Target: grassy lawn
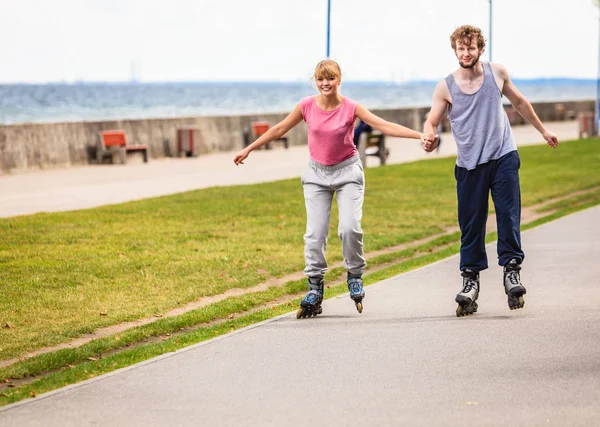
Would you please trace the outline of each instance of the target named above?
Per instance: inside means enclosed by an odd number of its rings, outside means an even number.
[[[303,270],[303,240],[305,217],[301,185],[298,178],[266,184],[214,188],[100,208],[64,213],[42,214],[0,220],[0,360],[6,360],[40,348],[58,344],[105,326],[158,315],[204,296],[216,295],[232,288],[249,288],[270,278]],[[456,204],[453,157],[366,169],[367,188],[363,224],[367,252],[434,235],[456,225]],[[543,145],[520,148],[522,163],[521,176],[524,207],[600,185],[600,140],[564,142],[555,151]],[[281,289],[225,301],[219,306],[200,310],[178,327],[211,321],[233,311],[262,304],[282,295],[301,291],[305,286],[300,282]],[[328,252],[329,261],[341,260],[340,243],[336,236],[337,216],[334,210]],[[129,338],[124,333],[118,340],[140,341],[140,335]],[[286,305],[275,312],[294,309]],[[592,204],[600,198],[596,191]],[[591,203],[585,197],[579,204]],[[165,319],[163,323],[182,321]]]

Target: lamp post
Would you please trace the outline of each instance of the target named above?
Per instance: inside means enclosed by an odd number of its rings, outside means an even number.
[[[331,0],[327,0],[327,27],[326,48],[326,58],[330,58],[330,32],[331,4]]]
[[[493,4],[492,0],[489,0],[489,62],[492,62],[492,8]],[[596,1],[600,2],[600,0],[596,0]]]
[[[600,14],[599,16],[599,26],[598,49],[598,66],[596,82],[596,94],[594,123],[596,128],[594,130],[596,135],[599,135],[600,111]],[[596,7],[600,7],[600,0],[591,0]]]

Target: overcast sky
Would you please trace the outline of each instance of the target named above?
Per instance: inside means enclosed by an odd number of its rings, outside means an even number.
[[[0,82],[126,81],[134,77],[142,81],[304,81],[310,78],[315,64],[326,55],[327,0],[0,0]],[[367,80],[403,81],[418,79],[440,79],[458,65],[449,44],[449,35],[459,24],[479,25],[487,39],[493,41],[493,61],[505,64],[513,78],[558,77],[596,78],[598,71],[598,10],[590,0],[493,0],[493,35],[489,35],[489,0],[331,0],[331,57],[340,63],[346,81]]]

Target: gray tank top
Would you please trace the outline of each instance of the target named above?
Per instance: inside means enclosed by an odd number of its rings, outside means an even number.
[[[451,95],[452,103],[448,108],[448,117],[450,121],[453,135],[456,142],[458,155],[456,165],[470,170],[475,169],[477,165],[483,164],[501,157],[508,153],[517,149],[507,115],[502,104],[502,94],[495,80],[490,64],[482,61],[484,72],[484,79],[481,88],[473,94],[465,94],[459,87],[451,73],[445,80]]]

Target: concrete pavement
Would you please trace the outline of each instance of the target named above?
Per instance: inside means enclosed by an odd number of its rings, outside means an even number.
[[[325,300],[323,316],[298,321],[293,313],[79,384],[0,409],[0,426],[130,426],[275,426],[308,424],[338,426],[594,426],[600,418],[600,294],[598,279],[600,275],[600,246],[595,243],[600,239],[600,207],[595,207],[522,233],[527,256],[521,278],[529,290],[523,310],[509,311],[501,283],[502,271],[497,265],[481,273],[482,287],[477,315],[456,319],[454,297],[460,286],[457,256],[366,287],[365,311],[359,315],[347,295]],[[495,259],[495,243],[487,246],[490,259]]]
[[[509,311],[501,283],[501,268],[495,265],[482,273],[482,288],[477,315],[456,319],[453,299],[460,286],[457,256],[366,287],[365,311],[359,315],[347,295],[325,300],[323,316],[297,321],[293,313],[97,378],[0,409],[0,427],[18,426],[276,426],[305,423],[324,425],[431,426],[592,426],[600,419],[600,299],[599,274],[600,207],[596,207],[522,233],[527,256],[521,276],[528,289],[524,310]],[[307,160],[306,146],[288,149],[254,152],[243,167],[234,167],[231,152],[194,159],[174,159],[122,166],[100,166],[0,177],[0,217],[84,208],[217,185],[241,184],[300,176]],[[390,164],[427,158],[415,141],[390,141]],[[575,123],[567,122],[548,125],[562,140],[577,138]],[[514,129],[519,144],[539,143],[540,136],[528,126]],[[454,155],[456,145],[446,134],[440,155]],[[495,258],[495,243],[487,246],[491,261]]]
[[[0,217],[6,217],[44,212],[68,211],[165,195],[209,187],[263,182],[300,176],[306,165],[308,157],[307,145],[288,149],[259,150],[252,153],[243,166],[235,167],[233,160],[234,153],[221,153],[193,158],[152,160],[147,164],[129,162],[125,165],[98,165],[11,175],[0,177]],[[418,141],[387,138],[390,155],[389,164],[407,162],[439,156],[456,155],[456,145],[451,134],[443,134],[440,152],[429,154],[422,150]],[[513,128],[518,145],[544,143],[542,137],[533,127],[527,125]],[[576,139],[578,135],[577,122],[563,122],[547,123],[548,127],[556,133],[560,140]],[[378,159],[369,156],[367,166],[378,165]]]

